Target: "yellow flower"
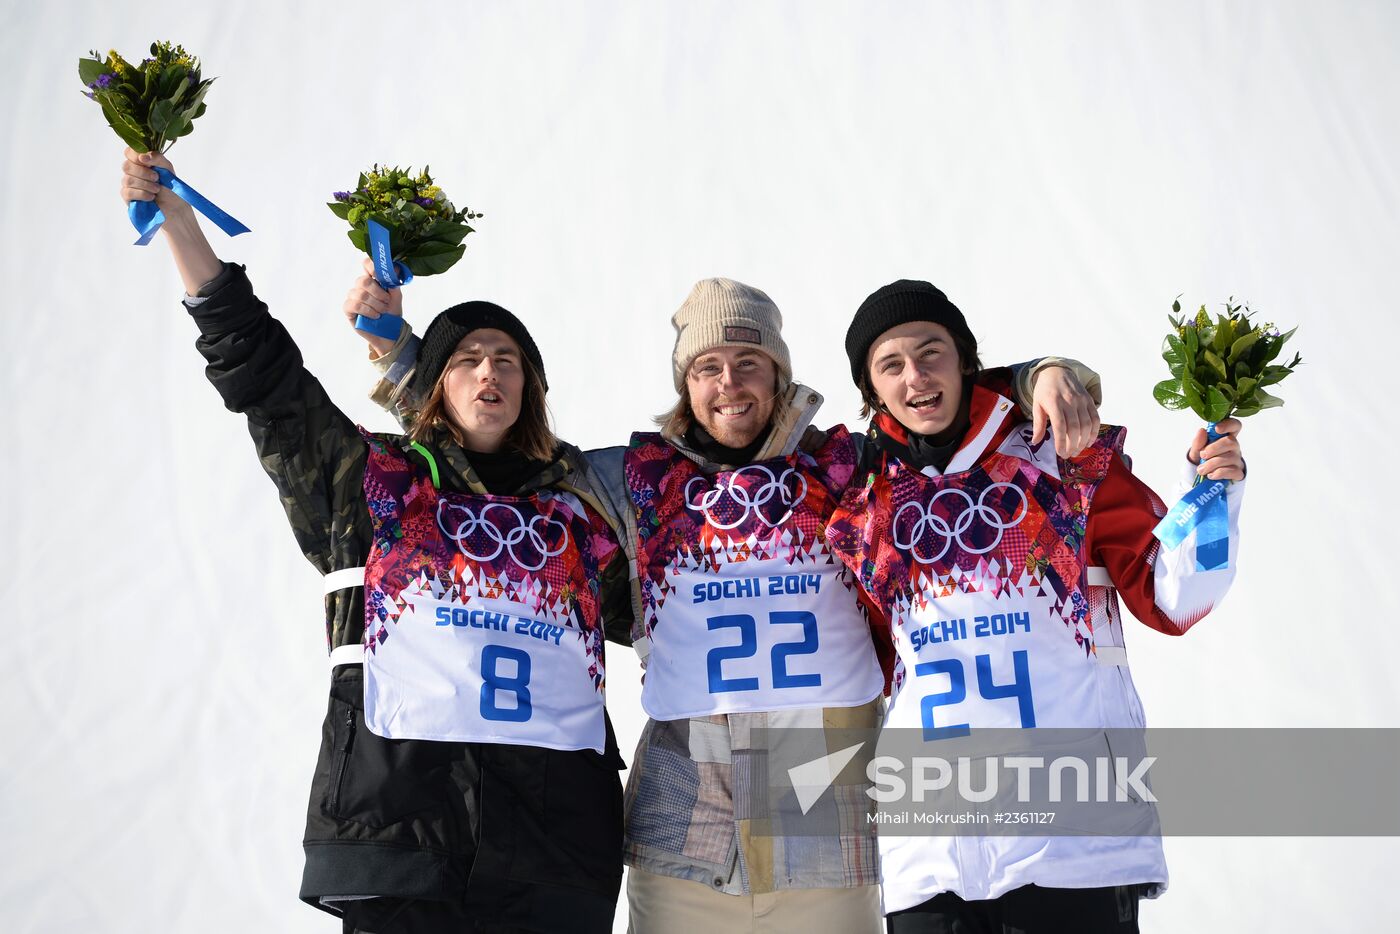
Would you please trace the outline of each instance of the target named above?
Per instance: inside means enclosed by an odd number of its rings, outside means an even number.
[[[129,76],[133,70],[131,65],[124,60],[116,50],[109,50],[106,66],[119,75],[124,76]]]

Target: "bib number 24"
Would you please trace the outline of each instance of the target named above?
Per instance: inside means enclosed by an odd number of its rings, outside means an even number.
[[[711,694],[759,690],[760,684],[759,676],[733,677],[724,675],[723,666],[726,661],[750,658],[758,654],[757,623],[753,616],[744,613],[711,617],[706,621],[710,632],[726,629],[737,629],[740,636],[739,644],[713,648],[707,654],[708,689]],[[777,611],[769,614],[768,625],[773,626],[801,626],[801,639],[775,644],[770,651],[771,680],[773,688],[777,689],[821,686],[820,673],[788,673],[788,661],[792,656],[815,654],[818,649],[817,619],[813,613],[802,611]]]
[[[966,723],[941,726],[936,725],[934,714],[937,707],[957,705],[967,698],[967,689],[964,665],[957,657],[916,664],[915,676],[947,674],[949,678],[949,690],[921,697],[921,717],[925,742],[970,735],[970,725]],[[975,659],[978,692],[986,700],[1013,698],[1017,701],[1022,728],[1034,728],[1036,724],[1027,651],[1017,649],[1012,656],[1014,677],[1010,683],[998,684],[994,682],[990,655],[978,654]]]

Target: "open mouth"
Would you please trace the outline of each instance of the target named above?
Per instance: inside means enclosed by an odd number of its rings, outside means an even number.
[[[716,406],[713,410],[722,417],[731,418],[735,418],[740,417],[748,413],[753,408],[753,403],[724,405]]]
[[[487,391],[478,395],[477,401],[490,405],[497,405],[502,404],[503,400],[499,394],[491,391]]]
[[[908,402],[909,407],[916,410],[929,411],[936,410],[941,404],[943,398],[943,394],[940,390],[939,392],[927,393],[915,397]]]

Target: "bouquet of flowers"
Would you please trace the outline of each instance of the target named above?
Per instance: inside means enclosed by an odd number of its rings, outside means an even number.
[[[1264,388],[1281,382],[1302,362],[1299,354],[1286,364],[1274,362],[1297,328],[1281,334],[1270,322],[1256,327],[1247,306],[1236,305],[1231,298],[1226,304],[1226,312],[1212,319],[1203,305],[1194,317],[1182,316],[1180,302],[1174,300],[1169,320],[1174,331],[1165,337],[1162,354],[1173,376],[1154,386],[1154,397],[1165,408],[1176,410],[1189,408],[1211,425],[1227,417],[1243,418],[1284,403]]]
[[[386,253],[397,271],[398,281],[390,284],[380,281],[387,288],[407,283],[412,277],[439,274],[451,268],[465,253],[463,239],[475,229],[468,222],[484,216],[466,209],[458,210],[434,182],[427,167],[415,177],[410,170],[376,166],[360,174],[355,190],[335,192],[328,206],[335,215],[351,224],[347,235],[353,244],[376,260],[376,273],[380,270],[375,243],[381,230],[391,246]]]
[[[104,58],[98,51],[78,61],[78,72],[88,98],[98,103],[109,125],[129,147],[139,153],[166,151],[178,138],[191,134],[194,120],[206,113],[204,98],[214,79],[202,77],[200,62],[180,45],[157,41],[150,46],[150,55],[138,65],[132,65],[113,49]],[[249,231],[247,227],[223,211],[164,167],[153,167],[161,183],[232,236]],[[165,219],[153,202],[133,201],[128,207],[129,218],[140,234],[137,245],[148,244]]]
[[[1168,410],[1190,409],[1206,422],[1208,444],[1221,438],[1215,430],[1216,423],[1228,417],[1242,418],[1284,403],[1264,388],[1282,382],[1302,361],[1297,353],[1289,363],[1274,363],[1297,328],[1281,333],[1272,324],[1256,325],[1247,306],[1237,305],[1232,298],[1226,302],[1226,311],[1212,319],[1203,305],[1193,318],[1182,315],[1179,301],[1174,301],[1169,319],[1174,331],[1165,337],[1162,354],[1173,375],[1154,386],[1154,398]],[[1194,530],[1196,534],[1196,566],[1200,571],[1227,568],[1229,557],[1228,513],[1224,497],[1228,480],[1207,481],[1198,475],[1194,486],[1173,506],[1154,529],[1154,534],[1168,549],[1179,547]]]
[[[215,78],[202,78],[200,62],[180,46],[167,42],[155,42],[150,47],[150,56],[134,67],[113,49],[104,57],[97,52],[79,60],[79,77],[87,89],[84,93],[99,104],[108,123],[121,139],[137,152],[164,152],[179,138],[191,133],[193,121],[205,113],[204,97]]]

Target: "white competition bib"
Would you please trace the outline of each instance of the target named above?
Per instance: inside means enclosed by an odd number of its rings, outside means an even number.
[[[602,753],[605,739],[604,699],[589,674],[591,659],[581,632],[511,599],[473,597],[468,605],[453,599],[454,590],[434,595],[435,585],[422,578],[400,593],[405,606],[391,638],[365,654],[365,719],[370,730],[384,738],[522,744],[565,750],[589,748]]]
[[[1053,606],[1053,597],[1033,593],[1033,586],[1022,594],[984,590],[923,599],[894,609],[894,643],[901,665],[887,723],[891,727],[921,727],[928,740],[961,735],[969,729],[1096,726],[1100,721],[1095,662]]]
[[[667,578],[668,592],[652,630],[642,700],[646,712],[658,721],[721,713],[756,712],[808,707],[858,706],[882,694],[884,683],[866,622],[844,567],[819,545],[809,561],[796,563],[781,558],[723,561],[716,567],[679,564]]]

